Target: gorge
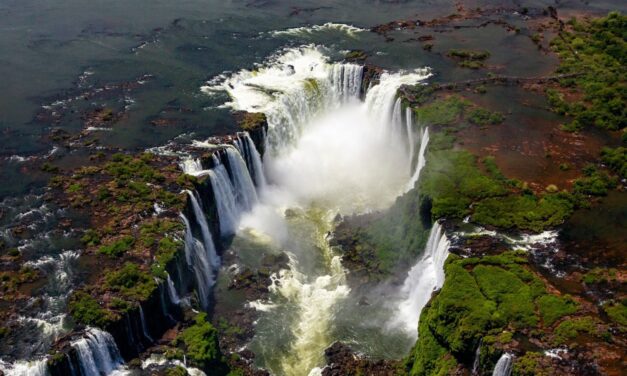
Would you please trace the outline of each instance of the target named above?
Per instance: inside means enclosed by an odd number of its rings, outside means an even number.
[[[620,375],[625,350],[624,255],[625,194],[623,85],[625,16],[592,6],[499,6],[426,8],[425,16],[405,15],[406,4],[376,4],[388,18],[369,20],[366,11],[357,23],[323,22],[338,5],[292,9],[290,17],[322,17],[303,26],[271,19],[274,5],[247,4],[268,11],[240,16],[241,4],[224,4],[220,18],[209,20],[176,19],[168,28],[152,30],[132,52],[142,68],[136,71],[130,63],[84,70],[74,89],[41,106],[37,120],[51,123],[51,151],[26,157],[14,154],[6,158],[6,171],[19,163],[19,174],[42,174],[46,184],[3,199],[0,208],[0,278],[0,375],[232,375],[577,375]],[[148,131],[132,123],[145,111]],[[125,77],[128,81],[112,84],[109,77]],[[78,122],[80,130],[62,129]],[[405,18],[390,22],[397,11]]]

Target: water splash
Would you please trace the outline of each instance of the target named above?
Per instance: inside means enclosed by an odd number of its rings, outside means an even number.
[[[275,37],[285,36],[296,37],[302,37],[311,36],[316,33],[329,32],[341,32],[346,34],[351,37],[356,38],[360,33],[369,31],[352,25],[329,22],[321,25],[315,25],[291,28],[284,30],[271,31],[270,34]]]
[[[436,222],[432,228],[423,254],[418,261],[409,272],[401,290],[401,294],[405,298],[399,303],[397,315],[393,322],[393,325],[399,325],[414,336],[417,336],[417,326],[421,311],[430,299],[433,292],[442,287],[444,280],[444,273],[443,266],[449,254],[449,250],[450,243],[440,224]]]
[[[26,361],[20,361],[13,363],[7,363],[0,361],[0,371],[7,375],[16,376],[48,376],[49,374],[47,364],[47,359],[38,359],[40,360]]]

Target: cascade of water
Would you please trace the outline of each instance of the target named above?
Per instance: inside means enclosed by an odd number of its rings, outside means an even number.
[[[423,254],[415,265],[410,270],[401,290],[404,300],[402,300],[398,307],[397,324],[403,325],[407,332],[417,336],[417,327],[420,314],[423,308],[429,300],[433,291],[440,288],[444,281],[444,274],[443,265],[449,254],[448,250],[450,243],[440,224],[436,222],[432,228]]]
[[[195,218],[201,229],[204,247],[212,267],[217,269],[220,265],[220,259],[216,251],[212,236],[209,227],[206,216],[200,205],[200,203],[196,196],[196,192],[186,190],[191,202]]]
[[[413,84],[429,77],[430,75],[429,71],[425,69],[418,69],[411,73],[404,72],[396,73],[383,73],[380,78],[379,83],[369,89],[366,95],[365,104],[370,114],[378,125],[380,124],[379,132],[383,135],[390,134],[400,135],[397,127],[388,127],[390,120],[394,113],[394,107],[398,104],[398,117],[400,117],[400,103],[397,99],[398,88],[402,85],[407,84]]]
[[[423,132],[420,138],[420,146],[419,150],[418,159],[414,172],[406,186],[404,191],[405,193],[414,188],[414,187],[420,176],[420,173],[426,163],[426,158],[425,154],[429,141],[429,136],[428,127],[425,127]]]
[[[226,236],[235,234],[237,227],[237,222],[239,217],[232,185],[227,171],[223,164],[219,163],[208,172],[213,190],[217,209],[221,235]]]
[[[196,158],[187,158],[182,160],[179,164],[180,168],[182,169],[184,173],[191,175],[196,175],[203,170],[202,165],[200,160]]]
[[[144,337],[150,341],[150,343],[153,343],[154,341],[150,335],[147,327],[145,317],[141,303],[139,306],[140,319],[143,333]]]
[[[403,121],[402,116],[402,102],[400,97],[398,97],[395,102],[392,112],[391,119],[392,133],[389,133],[397,136],[402,134],[402,125]]]
[[[341,102],[345,103],[353,99],[358,99],[360,92],[363,73],[363,66],[355,64],[333,64],[331,68],[331,80],[334,86],[335,94]]]
[[[237,149],[233,147],[226,148],[226,153],[231,170],[233,187],[232,191],[235,193],[235,198],[240,209],[240,213],[251,210],[253,206],[258,200],[255,188],[245,163]]]
[[[7,375],[16,376],[48,376],[49,374],[46,359],[39,359],[41,360],[29,361],[18,361],[14,363],[5,363],[0,360],[0,371]]]
[[[205,250],[203,244],[193,237],[189,220],[183,214],[179,214],[184,223],[186,228],[185,237],[185,252],[187,264],[192,267],[196,278],[198,293],[201,305],[204,309],[208,307],[209,289],[214,285],[214,277],[212,269]]]
[[[284,50],[281,55],[271,57],[265,65],[254,72],[243,70],[216,85],[202,87],[204,92],[226,91],[233,100],[226,104],[234,109],[252,112],[263,112],[266,116],[269,128],[267,142],[271,152],[282,151],[289,148],[300,134],[304,125],[323,109],[335,108],[352,98],[358,99],[361,86],[363,67],[355,64],[330,63],[322,48],[309,46]]]
[[[95,375],[108,374],[117,368],[122,365],[123,361],[113,338],[109,333],[93,328],[88,328],[84,337],[72,343],[71,346],[76,350],[78,359],[81,369],[83,375]]]
[[[180,299],[175,287],[174,283],[170,277],[169,273],[166,272],[166,279],[168,294],[171,302],[176,305],[180,304]]]
[[[262,190],[266,185],[266,179],[260,154],[257,149],[248,132],[239,132],[236,144],[242,156],[245,156],[245,158],[250,174],[253,178],[258,191]]]
[[[473,363],[472,371],[472,375],[478,375],[479,373],[480,359],[481,352],[482,342],[480,342],[475,352],[475,357]]]
[[[508,353],[504,353],[497,362],[493,371],[492,376],[509,376],[512,371],[513,359],[513,355]]]
[[[414,138],[414,133],[413,126],[414,128],[413,119],[413,112],[409,105],[406,109],[406,122],[405,120],[408,145],[409,155],[408,159],[410,172],[413,163],[415,143]]]

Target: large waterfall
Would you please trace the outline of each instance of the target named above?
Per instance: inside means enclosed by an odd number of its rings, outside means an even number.
[[[76,350],[82,376],[103,374],[107,375],[122,365],[123,361],[113,338],[109,333],[93,328],[88,328],[85,333],[84,337],[71,343],[71,346]]]
[[[503,353],[497,362],[493,371],[492,376],[509,376],[512,371],[513,362],[513,358],[512,354],[507,353]]]
[[[398,307],[397,317],[395,319],[396,323],[402,325],[408,332],[416,336],[417,332],[418,319],[423,308],[429,300],[434,290],[441,288],[444,281],[444,275],[443,266],[449,254],[449,250],[450,243],[440,224],[436,222],[432,228],[424,252],[418,261],[408,273],[402,288],[403,299]]]
[[[274,240],[290,257],[289,268],[275,275],[269,304],[265,304],[252,347],[262,361],[259,365],[277,374],[304,375],[324,364],[323,351],[333,340],[334,325],[337,308],[350,294],[341,260],[328,243],[326,234],[334,229],[333,219],[337,213],[346,214],[387,208],[406,186],[411,177],[410,170],[414,145],[407,142],[414,137],[411,111],[404,110],[396,92],[401,85],[415,83],[428,77],[428,70],[382,74],[378,82],[367,91],[364,101],[360,100],[363,70],[360,65],[345,63],[330,63],[323,48],[308,46],[284,50],[254,71],[243,70],[203,88],[205,92],[226,91],[232,100],[226,105],[236,110],[265,113],[268,122],[267,147],[263,168],[268,180],[268,187],[253,210],[243,218],[240,227],[250,227]],[[227,208],[217,201],[219,216],[230,207],[230,198],[226,196]],[[420,147],[423,157],[428,137],[420,137],[426,144]],[[216,196],[229,193],[214,187]],[[236,144],[241,153],[244,143],[240,140]],[[215,170],[216,185],[220,182]],[[272,341],[277,338],[281,339],[276,345]]]

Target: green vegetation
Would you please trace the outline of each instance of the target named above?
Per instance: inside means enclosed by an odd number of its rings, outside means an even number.
[[[59,171],[59,167],[55,166],[48,162],[44,162],[41,167],[41,169],[43,172],[52,173],[58,173]]]
[[[68,302],[68,309],[71,316],[77,323],[85,325],[91,325],[100,327],[104,327],[108,323],[114,318],[111,312],[101,307],[96,299],[87,293],[82,291],[78,291],[73,293]]]
[[[446,277],[442,289],[422,311],[419,326],[419,340],[406,361],[407,370],[412,375],[446,374],[459,363],[474,358],[474,352],[481,341],[480,361],[483,369],[492,369],[502,351],[503,346],[513,340],[516,331],[538,335],[563,316],[576,313],[578,306],[572,299],[549,294],[541,279],[527,267],[527,253],[512,251],[490,256],[462,258],[455,255],[450,255],[445,266]],[[586,317],[580,317],[562,322],[556,331],[560,343],[564,342],[563,338],[572,338],[580,332],[595,333],[595,324]],[[523,368],[528,369],[530,364],[523,363]]]
[[[603,309],[608,316],[615,322],[627,328],[627,306],[625,301],[620,301],[622,302],[609,303],[603,306]]]
[[[592,284],[612,282],[610,281],[616,281],[617,275],[617,269],[612,268],[606,269],[608,268],[601,268],[597,267],[590,270],[583,276],[583,282],[589,285]]]
[[[529,230],[540,232],[546,228],[555,226],[561,224],[574,211],[574,205],[571,195],[564,193],[550,193],[541,197],[537,197],[531,194],[519,195],[511,195],[504,197],[500,197],[488,198],[476,204],[472,218],[475,222],[502,228],[516,228]]]
[[[466,151],[440,150],[430,150],[428,158],[429,162],[423,170],[419,191],[433,201],[431,211],[433,218],[450,217],[461,218],[472,214],[473,222],[504,228],[516,228],[537,231],[560,224],[571,214],[574,208],[573,198],[565,192],[549,193],[539,196],[529,193],[517,194],[512,191],[515,182],[507,180],[498,170],[492,158],[486,158],[483,163],[489,175],[482,173],[474,156]]]
[[[204,369],[212,368],[215,374],[222,374],[217,370],[225,370],[224,359],[220,351],[218,340],[218,331],[206,320],[207,316],[206,313],[198,313],[195,318],[195,323],[191,326],[182,331],[176,339],[175,343],[183,345],[188,359],[195,365]]]
[[[453,95],[443,99],[436,100],[430,103],[414,109],[416,118],[419,122],[431,125],[450,125],[457,121],[463,113],[465,108],[470,107],[470,102],[457,96]]]
[[[477,108],[470,111],[468,115],[468,120],[472,123],[478,125],[494,125],[499,124],[503,122],[505,118],[501,113],[497,112],[493,112],[483,108]]]
[[[264,126],[267,122],[265,114],[260,112],[259,113],[245,112],[239,124],[242,129],[248,131],[256,129]]]
[[[562,297],[551,295],[544,295],[537,299],[536,303],[537,303],[539,311],[545,326],[550,326],[563,316],[575,313],[578,309],[578,304],[569,297],[568,296]]]
[[[623,179],[627,179],[627,148],[623,147],[618,147],[613,149],[611,148],[603,148],[601,154],[601,159],[603,163],[616,173]]]
[[[451,49],[448,54],[448,56],[457,60],[460,67],[468,68],[473,69],[477,69],[483,67],[485,61],[490,55],[489,51],[477,50]]]
[[[617,183],[617,179],[610,176],[605,172],[597,169],[593,166],[589,166],[583,169],[584,176],[575,181],[573,187],[573,192],[576,194],[586,196],[586,195],[599,196],[603,196],[607,194],[609,190],[616,187]]]
[[[543,376],[547,374],[542,372],[542,371],[540,362],[545,358],[544,354],[537,352],[530,351],[525,353],[522,357],[517,358],[515,362],[513,363],[512,376]]]
[[[561,90],[581,93],[574,99],[566,99],[562,92],[557,90],[547,90],[547,96],[552,107],[556,112],[573,117],[573,121],[565,126],[566,130],[576,131],[586,126],[595,126],[603,129],[616,130],[625,128],[627,124],[627,111],[624,105],[627,101],[627,85],[624,80],[627,75],[627,66],[625,62],[625,52],[627,48],[625,37],[625,30],[627,23],[627,16],[611,12],[607,17],[591,20],[579,21],[574,19],[569,22],[569,27],[550,43],[561,59],[557,73],[578,75],[560,81]]]
[[[116,240],[109,244],[101,246],[98,250],[98,253],[106,255],[112,257],[119,257],[131,249],[135,242],[135,239],[131,236],[124,236],[121,238]]]
[[[156,283],[151,275],[141,270],[138,265],[128,262],[123,265],[123,267],[116,271],[110,272],[105,275],[105,281],[106,287],[121,294],[126,298],[133,300],[141,301],[146,300],[157,287]]]
[[[554,332],[555,337],[553,341],[555,345],[566,344],[571,340],[576,338],[581,333],[596,334],[596,322],[594,318],[587,316],[569,320],[565,320],[558,325]]]

